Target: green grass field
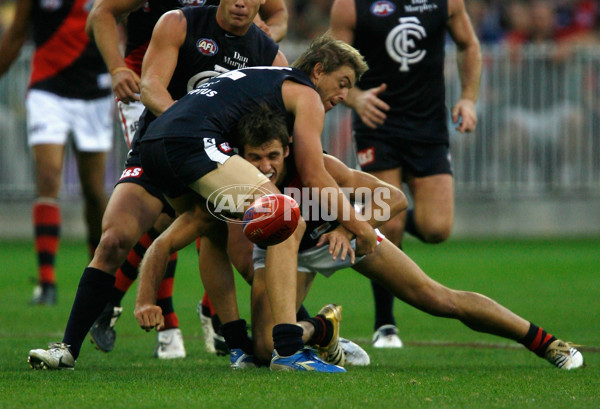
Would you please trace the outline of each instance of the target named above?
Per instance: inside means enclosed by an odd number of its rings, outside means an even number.
[[[401,337],[406,345],[403,349],[382,351],[370,348],[373,320],[373,306],[369,283],[361,276],[349,270],[339,272],[328,280],[319,276],[305,304],[312,314],[326,303],[333,302],[344,305],[342,335],[361,344],[371,356],[371,367],[350,368],[346,374],[332,375],[309,373],[271,373],[266,368],[234,373],[228,366],[228,358],[209,355],[204,351],[200,324],[196,314],[196,305],[203,292],[196,266],[197,258],[193,247],[180,252],[174,299],[189,357],[175,361],[160,361],[152,357],[156,336],[139,330],[132,315],[134,295],[132,290],[124,300],[125,311],[117,326],[118,335],[115,350],[108,354],[100,353],[86,340],[74,371],[32,371],[26,362],[28,350],[61,339],[80,275],[87,262],[85,246],[79,242],[62,242],[57,263],[59,286],[59,304],[55,307],[33,307],[28,305],[35,273],[35,261],[30,242],[0,242],[0,408],[372,408],[600,408],[600,239],[577,240],[470,241],[452,240],[442,245],[428,246],[412,241],[406,243],[406,251],[431,276],[448,286],[484,293],[559,337],[581,344],[587,367],[571,372],[558,370],[512,341],[473,332],[458,322],[430,317],[397,301],[396,308]],[[249,318],[248,286],[238,280],[240,308],[244,318]]]

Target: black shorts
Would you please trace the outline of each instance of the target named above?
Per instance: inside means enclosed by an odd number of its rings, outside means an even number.
[[[216,169],[218,163],[223,163],[228,157],[232,157],[235,153],[226,140],[220,136],[212,135],[212,137],[196,138],[182,138],[168,137],[161,139],[142,141],[140,148],[141,163],[145,172],[150,179],[167,197],[174,198],[193,191],[188,186],[208,173]]]
[[[162,202],[163,206],[162,212],[172,217],[175,217],[176,213],[175,211],[165,198],[160,190],[150,179],[142,169],[140,159],[139,150],[134,147],[129,154],[125,164],[125,168],[120,177],[116,185],[123,183],[133,183],[138,185],[145,189],[150,194],[158,199]]]
[[[443,142],[437,143],[427,143],[409,140],[388,135],[379,134],[361,135],[354,134],[357,146],[357,158],[362,170],[369,172],[400,168],[416,177],[422,177],[440,174],[452,174],[451,157],[448,143]]]

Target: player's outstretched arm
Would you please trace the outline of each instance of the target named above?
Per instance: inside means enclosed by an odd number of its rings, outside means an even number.
[[[30,16],[32,4],[30,0],[17,0],[15,6],[15,11],[13,20],[4,33],[0,41],[0,78],[9,69],[12,64],[18,57],[21,49],[28,35],[28,31],[30,20]]]
[[[148,331],[153,328],[160,329],[164,323],[160,309],[156,304],[159,285],[163,278],[171,254],[185,247],[205,232],[209,225],[206,218],[198,215],[206,213],[198,204],[192,209],[181,214],[152,244],[147,250],[140,266],[140,272],[138,282],[138,289],[134,314],[141,327]]]
[[[154,27],[152,37],[142,63],[141,92],[141,101],[151,112],[158,116],[175,102],[167,89],[176,67],[180,48],[185,41],[187,28],[187,20],[180,10],[174,10],[163,14]]]
[[[365,209],[364,214],[368,223],[374,227],[378,227],[384,224],[399,213],[408,208],[408,202],[406,197],[402,191],[394,186],[383,181],[365,172],[348,168],[345,164],[338,159],[330,155],[324,155],[325,167],[341,188],[349,188],[350,199],[364,201]]]
[[[360,218],[350,203],[339,189],[338,185],[325,168],[320,137],[323,128],[325,109],[319,95],[312,88],[290,81],[285,81],[282,88],[282,95],[287,110],[295,115],[293,136],[294,144],[295,163],[303,185],[307,187],[317,188],[320,193],[324,189],[333,189],[338,192],[327,196],[331,198],[330,203],[322,203],[321,206],[326,205],[329,211],[336,208],[339,222],[357,237],[357,254],[367,254],[373,252],[376,245],[376,236],[371,226]]]
[[[112,79],[113,92],[121,102],[127,103],[138,100],[140,78],[137,74],[128,68],[119,48],[120,42],[118,24],[129,13],[144,5],[145,0],[96,0],[88,16],[86,24],[86,33],[96,44],[104,60]]]

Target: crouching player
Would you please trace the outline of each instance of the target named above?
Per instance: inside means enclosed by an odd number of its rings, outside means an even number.
[[[378,246],[374,252],[363,257],[355,258],[353,247],[347,247],[353,236],[335,222],[315,220],[303,214],[306,220],[306,229],[300,245],[297,262],[297,270],[304,275],[304,280],[299,279],[297,303],[302,303],[317,272],[329,277],[337,270],[350,267],[387,288],[399,299],[431,315],[458,319],[471,329],[504,337],[517,341],[558,368],[573,369],[583,365],[583,356],[574,346],[555,337],[487,297],[477,293],[450,289],[428,277],[402,250],[378,233]],[[268,116],[259,115],[239,129],[244,158],[253,164],[275,184],[285,194],[287,188],[300,187],[291,152],[288,146],[284,119],[279,117],[268,117],[268,122],[260,122]],[[254,245],[253,257],[254,265],[254,276],[252,290],[252,331],[255,347],[255,359],[263,360],[269,359],[273,350],[271,334],[272,325],[271,314],[266,300],[265,269],[266,250]],[[366,188],[371,191],[378,189],[389,189],[390,195],[385,203],[391,206],[389,216],[407,207],[406,199],[400,190],[368,174],[350,169],[333,157],[325,155],[325,167],[340,187],[355,191]],[[383,223],[370,218],[373,227]],[[295,268],[294,259],[287,268]],[[323,238],[327,232],[328,247]],[[277,132],[285,134],[283,138],[277,136]],[[377,209],[373,208],[369,213],[374,214]],[[279,264],[279,270],[287,267]]]

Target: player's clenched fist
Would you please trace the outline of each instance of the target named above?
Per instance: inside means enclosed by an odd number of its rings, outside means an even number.
[[[146,305],[137,306],[134,311],[134,316],[143,330],[149,331],[154,328],[158,331],[164,327],[164,318],[162,313],[162,309],[158,305],[144,304]]]

